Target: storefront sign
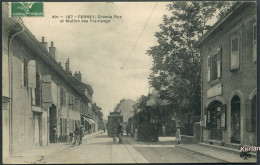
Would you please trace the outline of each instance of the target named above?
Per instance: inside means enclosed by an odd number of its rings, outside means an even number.
[[[207,98],[209,98],[223,94],[222,93],[222,84],[217,84],[219,85],[216,85],[212,87],[209,89],[208,88],[207,94]]]

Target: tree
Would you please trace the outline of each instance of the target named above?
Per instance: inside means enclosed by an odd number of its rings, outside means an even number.
[[[148,100],[148,97],[143,95],[142,96],[141,95],[139,99],[138,99],[136,104],[134,105],[133,106],[135,112],[136,114],[138,109],[142,110],[146,110],[147,108],[146,104]]]
[[[194,44],[212,27],[207,23],[214,17],[221,18],[226,11],[235,3],[233,2],[174,2],[166,6],[171,13],[169,16],[165,15],[163,17],[163,23],[159,25],[161,31],[154,34],[157,37],[158,45],[154,46],[147,50],[147,54],[153,57],[154,61],[151,74],[149,78],[151,86],[158,90],[162,99],[166,99],[171,103],[172,109],[176,109],[176,114],[180,113],[185,110],[189,110],[190,114],[200,116],[200,94],[200,73],[201,61],[200,52],[194,49]]]

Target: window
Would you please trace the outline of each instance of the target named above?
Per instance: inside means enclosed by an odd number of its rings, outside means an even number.
[[[257,59],[257,27],[255,22],[253,25],[253,61],[254,63]]]
[[[212,55],[213,56],[208,56],[207,73],[207,78],[208,82],[213,81],[221,77],[222,67],[222,54],[221,49],[217,49],[219,50]]]
[[[235,36],[231,38],[231,71],[234,70],[240,69],[239,68],[239,36]]]
[[[21,64],[21,82],[24,87],[27,87],[28,75],[28,71],[27,60],[25,59],[23,59],[23,62]]]

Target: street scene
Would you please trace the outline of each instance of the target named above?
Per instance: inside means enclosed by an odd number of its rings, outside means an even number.
[[[257,2],[227,1],[130,2],[2,2],[2,164],[80,164],[151,163],[257,163],[260,149],[257,142],[257,120],[259,115],[257,111],[257,65],[258,61],[257,46]]]

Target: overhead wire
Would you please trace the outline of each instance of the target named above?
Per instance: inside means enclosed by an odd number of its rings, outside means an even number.
[[[128,61],[128,60],[130,56],[133,52],[142,35],[151,17],[158,3],[157,1],[156,4],[155,4],[153,9],[144,26],[139,36],[132,49],[128,55],[126,60],[123,64],[121,68],[122,69],[124,69],[125,66]]]

